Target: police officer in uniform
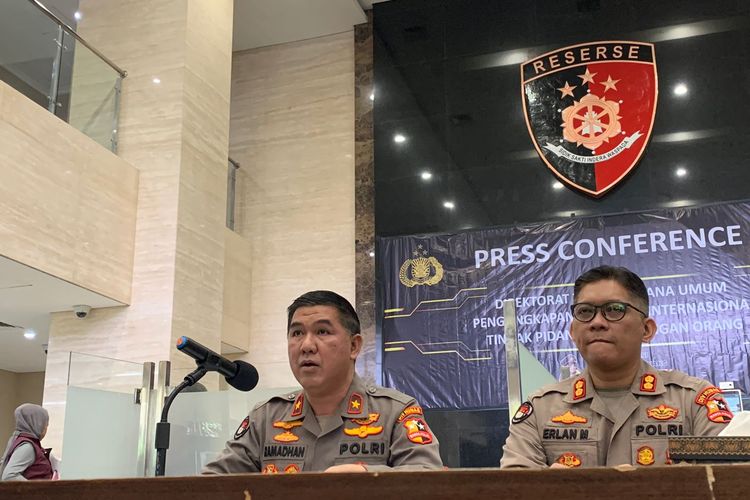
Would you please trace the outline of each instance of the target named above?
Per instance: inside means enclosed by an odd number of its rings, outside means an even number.
[[[348,472],[380,471],[395,469],[429,469],[442,467],[437,438],[432,433],[425,420],[422,409],[413,398],[392,389],[367,385],[355,373],[355,361],[363,344],[358,316],[349,301],[331,291],[313,291],[300,296],[288,307],[288,356],[293,374],[302,387],[301,391],[275,397],[255,407],[242,423],[219,457],[204,468],[203,474],[237,473],[241,472],[292,473],[305,471]]]
[[[538,390],[520,407],[513,418],[501,461],[501,468],[585,467],[622,465],[647,466],[669,464],[668,440],[671,435],[714,436],[733,418],[719,390],[707,381],[676,371],[657,370],[640,358],[641,344],[651,342],[658,326],[648,315],[649,300],[646,287],[637,275],[622,267],[601,266],[588,271],[575,280],[570,335],[588,366],[582,374]]]

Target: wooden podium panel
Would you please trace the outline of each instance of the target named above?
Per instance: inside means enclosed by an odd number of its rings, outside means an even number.
[[[441,498],[466,499],[560,500],[565,499],[585,500],[599,498],[608,500],[659,499],[677,498],[702,500],[745,497],[750,484],[750,465],[690,466],[686,465],[635,469],[623,471],[609,468],[561,470],[520,470],[502,471],[495,469],[347,474],[306,473],[287,475],[271,475],[249,474],[218,476],[59,481],[0,482],[0,500],[80,500],[97,499],[120,500],[145,499],[172,500],[311,500],[315,499],[338,500],[421,500]]]

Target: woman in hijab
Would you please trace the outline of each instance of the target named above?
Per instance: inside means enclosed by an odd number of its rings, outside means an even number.
[[[53,469],[49,457],[50,449],[43,449],[40,442],[46,433],[49,420],[48,411],[38,405],[32,404],[21,404],[15,411],[16,428],[8,441],[7,446],[3,455],[0,470],[2,480],[24,480],[53,479]]]

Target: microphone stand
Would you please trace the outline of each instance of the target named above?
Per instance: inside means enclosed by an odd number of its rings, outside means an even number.
[[[205,375],[209,369],[203,364],[198,364],[198,367],[192,372],[185,376],[184,381],[174,388],[166,399],[162,412],[161,419],[156,425],[155,440],[155,447],[157,451],[157,461],[155,471],[155,476],[164,476],[165,472],[167,451],[169,447],[170,435],[170,425],[168,421],[168,413],[171,405],[175,397],[185,388],[193,385]]]

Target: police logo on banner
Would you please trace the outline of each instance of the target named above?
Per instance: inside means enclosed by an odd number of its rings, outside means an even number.
[[[406,259],[401,266],[399,273],[399,279],[402,284],[410,288],[419,285],[433,286],[442,280],[444,273],[442,264],[433,256],[429,256],[427,250],[424,249],[422,244],[418,244],[417,249],[412,252],[413,258]]]
[[[648,43],[625,41],[602,41],[570,46],[541,55],[521,65],[523,107],[529,132],[540,157],[561,181],[591,196],[599,197],[618,184],[635,166],[641,158],[652,132],[658,93],[654,46]]]

